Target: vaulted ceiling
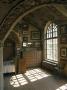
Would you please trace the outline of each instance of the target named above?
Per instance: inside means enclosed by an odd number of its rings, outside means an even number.
[[[60,22],[65,23],[67,23],[67,7],[66,2],[67,4],[66,0],[62,1],[64,0],[60,1],[62,0],[0,0],[0,40],[6,41],[5,40],[9,35],[12,30],[16,25],[18,22],[22,22],[24,20],[26,22],[31,24],[40,29],[43,29],[47,21],[48,22],[50,20],[52,20],[56,22],[57,23],[62,23]]]
[[[67,18],[64,14],[63,16],[63,13],[58,10],[57,9],[55,6],[56,5],[48,5],[46,6],[35,11],[34,11],[26,16],[24,18],[25,21],[37,27],[37,28],[44,29],[46,23],[51,20],[58,24],[61,23],[59,24],[66,23],[67,19]]]

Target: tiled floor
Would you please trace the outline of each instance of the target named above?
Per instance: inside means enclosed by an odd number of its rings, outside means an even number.
[[[4,90],[67,90],[67,80],[65,80],[62,78],[58,76],[53,75],[39,68],[35,68],[37,69],[33,69],[26,71],[26,73],[25,74],[21,74],[10,76],[8,76],[4,77]]]

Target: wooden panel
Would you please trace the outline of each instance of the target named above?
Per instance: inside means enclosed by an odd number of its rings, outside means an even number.
[[[33,50],[35,51],[30,51],[26,53],[25,53],[23,58],[19,60],[19,73],[23,73],[28,69],[26,68],[38,66],[41,64],[41,51]]]
[[[19,69],[18,73],[25,73],[25,72],[27,68],[26,64],[26,60],[23,58],[24,59],[20,59],[19,62],[19,68],[18,66]]]
[[[39,66],[41,62],[41,51],[33,50],[35,51],[31,51],[29,52],[25,55],[25,59],[26,61],[27,67],[30,67]]]

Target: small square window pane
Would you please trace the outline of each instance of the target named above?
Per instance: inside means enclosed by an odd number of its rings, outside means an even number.
[[[52,33],[50,33],[50,37],[52,38]]]
[[[47,32],[47,38],[49,38],[49,34]]]
[[[56,33],[56,38],[58,35],[56,31]]]

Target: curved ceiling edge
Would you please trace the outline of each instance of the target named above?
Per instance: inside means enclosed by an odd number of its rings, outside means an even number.
[[[13,28],[20,19],[32,12],[36,10],[45,6],[45,5],[49,5],[51,4],[39,3],[41,2],[37,3],[35,2],[37,1],[33,0],[34,2],[33,3],[31,2],[26,3],[26,1],[24,2],[22,2],[14,8],[13,9],[9,14],[4,20],[2,24],[1,23],[0,32],[0,40],[4,40],[2,41],[4,42],[10,33]],[[31,1],[32,0],[30,0],[30,1]],[[9,29],[10,29],[10,30],[9,31]],[[3,34],[3,35],[2,36],[2,34]]]
[[[4,19],[0,27],[0,32],[1,36],[0,34],[0,40],[2,40],[9,29],[18,17],[26,12],[32,8],[36,7],[37,6],[41,4],[39,2],[37,5],[36,1],[33,5],[31,1],[31,0],[27,3],[26,1],[28,0],[25,1],[20,3],[11,10],[11,12],[9,12],[9,13]],[[35,0],[33,0],[33,1],[34,1]],[[3,35],[2,36],[2,34],[3,34]]]

